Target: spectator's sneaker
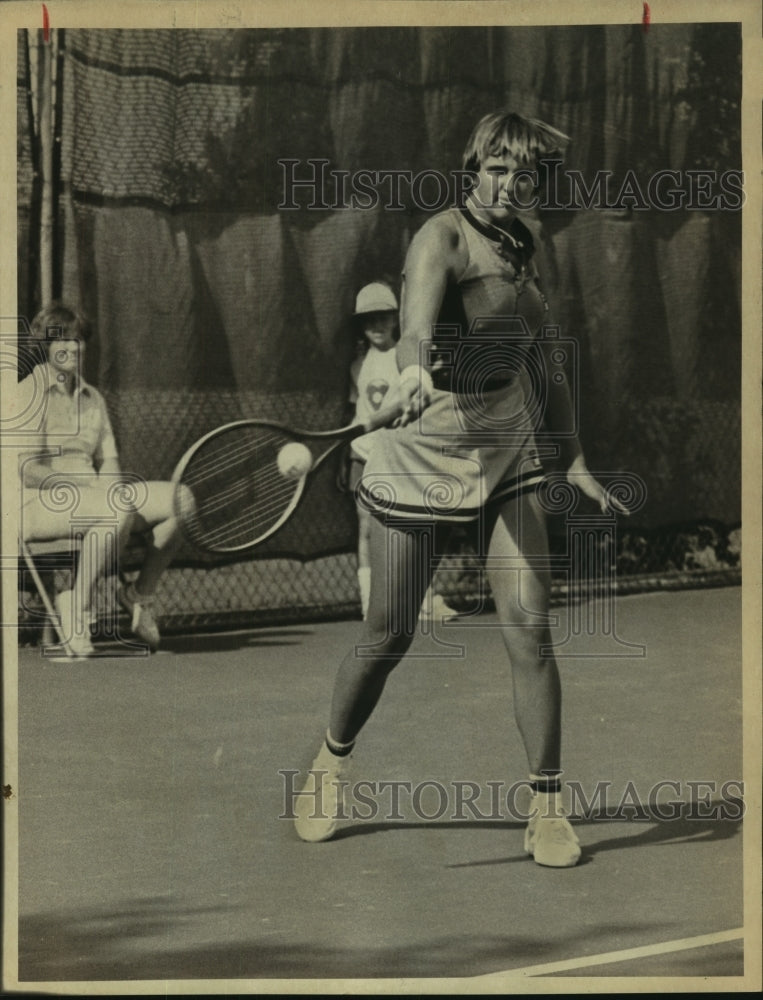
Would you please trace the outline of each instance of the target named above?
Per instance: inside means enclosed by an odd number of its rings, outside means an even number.
[[[161,638],[159,630],[153,614],[153,600],[138,594],[132,583],[119,589],[119,602],[125,608],[130,616],[130,631],[138,638],[144,642],[153,651],[158,649]]]
[[[94,655],[96,651],[90,640],[87,636],[75,634],[68,639],[66,645],[72,658],[86,658]]]
[[[349,760],[349,755],[341,757],[332,754],[325,743],[313,763],[306,782],[297,797],[294,811],[296,832],[303,841],[312,842],[326,841],[334,835],[343,810],[344,783],[340,780]]]
[[[537,864],[553,867],[574,867],[582,856],[579,841],[569,821],[562,815],[541,816],[537,812],[530,819],[525,832],[524,847],[526,852],[532,855]]]
[[[85,623],[84,615],[76,616],[75,611],[75,596],[73,590],[64,590],[55,595],[54,601],[59,620],[67,654],[74,658],[87,657],[94,654],[95,650],[90,640],[89,619]]]
[[[431,602],[426,597],[422,606],[420,614],[420,620],[425,621],[447,621],[458,617],[459,613],[448,605],[442,595],[437,594],[432,597]]]

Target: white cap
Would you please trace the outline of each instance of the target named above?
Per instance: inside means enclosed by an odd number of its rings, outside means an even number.
[[[394,292],[386,285],[380,282],[374,282],[363,287],[357,295],[354,316],[368,313],[393,311],[397,313],[398,305]]]

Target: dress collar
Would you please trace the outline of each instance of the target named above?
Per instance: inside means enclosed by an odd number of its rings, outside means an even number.
[[[43,377],[45,381],[45,389],[49,392],[54,390],[63,394],[64,392],[58,381],[58,374],[49,362],[45,362],[38,367],[42,370]],[[80,375],[75,377],[74,396],[81,394],[89,395],[92,391],[90,384]]]
[[[461,214],[472,227],[483,236],[500,247],[500,251],[509,253],[514,257],[519,256],[526,265],[534,252],[534,240],[531,232],[518,218],[514,218],[506,229],[491,223],[482,222],[470,211],[468,205],[460,207]]]

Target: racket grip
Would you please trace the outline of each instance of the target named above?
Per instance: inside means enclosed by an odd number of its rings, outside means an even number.
[[[399,401],[387,405],[369,417],[363,424],[364,432],[368,433],[383,427],[388,427],[402,415],[403,409],[401,402]]]

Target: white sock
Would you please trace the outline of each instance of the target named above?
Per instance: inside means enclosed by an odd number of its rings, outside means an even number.
[[[534,792],[533,803],[537,815],[542,818],[556,818],[564,816],[560,783],[554,790],[549,790],[547,786],[555,784],[545,776],[531,775],[530,780],[541,786]]]
[[[371,572],[370,567],[359,567],[357,571],[363,619],[365,620],[367,617],[370,595],[371,581]]]
[[[538,816],[544,818],[558,818],[564,816],[564,812],[561,800],[561,793],[555,792],[550,793],[542,792],[537,792],[533,802],[537,808]]]

